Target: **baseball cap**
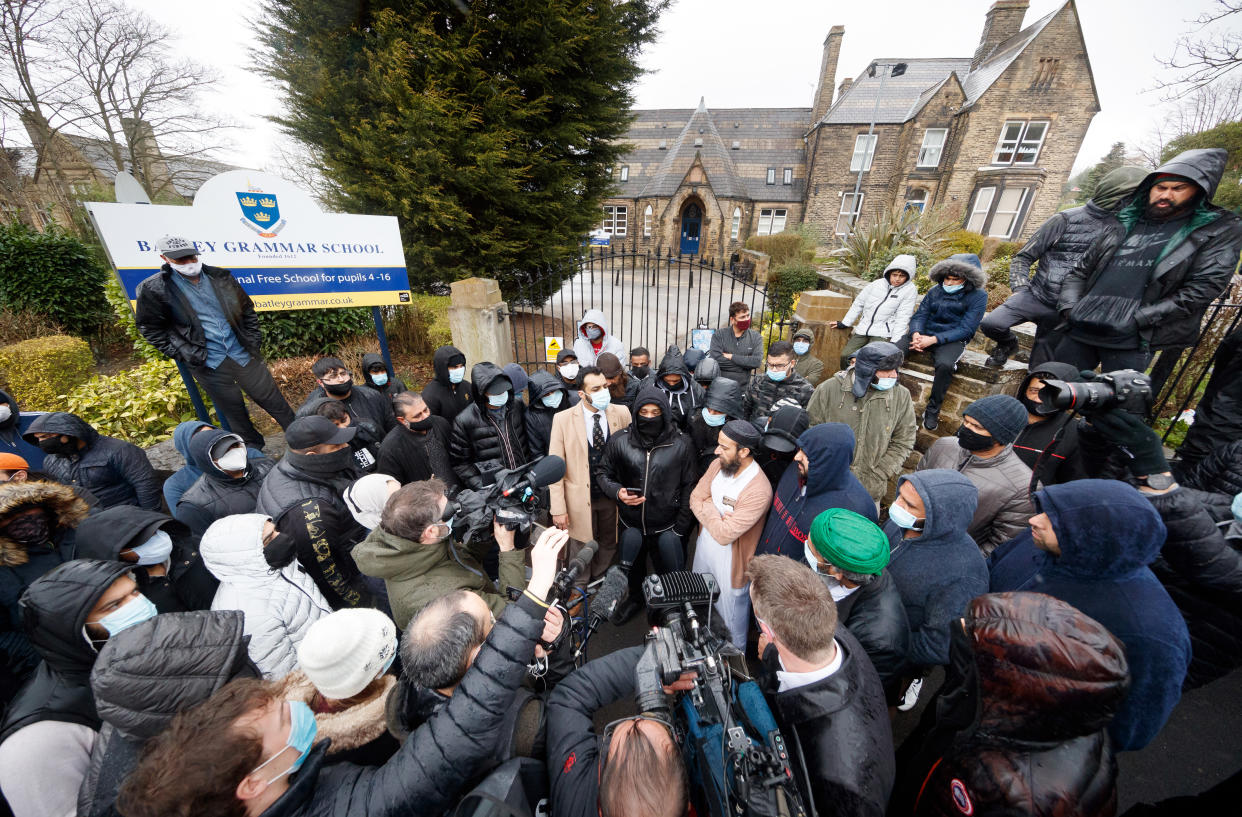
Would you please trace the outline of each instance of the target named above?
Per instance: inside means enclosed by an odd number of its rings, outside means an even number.
[[[198,254],[198,250],[193,242],[183,237],[166,234],[157,241],[156,248],[160,254],[172,259],[177,259]]]
[[[353,439],[357,430],[355,426],[339,427],[328,418],[316,415],[296,419],[286,430],[285,435],[289,449],[305,449],[320,445],[346,443]]]

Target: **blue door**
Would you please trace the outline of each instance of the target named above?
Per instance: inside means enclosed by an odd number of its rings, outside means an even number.
[[[683,209],[681,221],[681,236],[680,253],[688,255],[698,255],[702,220],[702,214],[700,208],[692,202]]]

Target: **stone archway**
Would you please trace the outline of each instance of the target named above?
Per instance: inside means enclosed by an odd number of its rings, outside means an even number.
[[[689,196],[683,203],[678,217],[679,231],[679,252],[684,255],[699,255],[702,249],[703,229],[706,213],[706,209],[702,199],[697,196]]]

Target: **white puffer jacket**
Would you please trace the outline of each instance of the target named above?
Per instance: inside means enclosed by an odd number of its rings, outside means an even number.
[[[204,564],[221,581],[211,606],[213,610],[240,610],[244,615],[244,634],[250,637],[248,651],[251,659],[267,679],[280,679],[297,667],[297,648],[311,625],[318,619],[331,613],[331,608],[311,578],[295,562],[279,570],[272,569],[263,557],[262,532],[268,516],[261,514],[240,514],[221,518],[214,522],[201,537],[200,550]]]
[[[855,334],[888,337],[894,344],[904,336],[918,300],[918,295],[912,271],[908,273],[908,281],[897,288],[890,285],[887,270],[885,276],[870,283],[859,293],[841,323],[852,328]]]
[[[581,367],[596,366],[598,357],[584,331],[583,326],[587,323],[594,323],[600,326],[603,331],[603,342],[598,354],[609,352],[615,354],[622,362],[628,362],[628,356],[626,348],[622,340],[614,336],[610,331],[607,319],[602,311],[598,309],[588,309],[581,320],[577,324],[577,334],[573,343],[573,350]]]

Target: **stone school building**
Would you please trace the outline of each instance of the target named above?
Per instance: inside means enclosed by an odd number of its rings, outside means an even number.
[[[836,79],[844,28],[835,25],[826,36],[816,96],[812,108],[709,109],[702,98],[695,109],[638,110],[624,141],[634,147],[611,172],[616,194],[605,202],[602,229],[627,246],[725,259],[744,246],[747,237],[778,233],[805,223],[817,230],[821,247],[836,247],[855,223],[866,225],[893,207],[948,207],[960,213],[965,228],[1006,240],[1024,240],[1055,210],[1089,124],[1100,106],[1074,0],[1024,27],[1028,0],[996,0],[985,15],[979,45],[972,56],[940,58],[883,57],[873,60],[858,76]]]

